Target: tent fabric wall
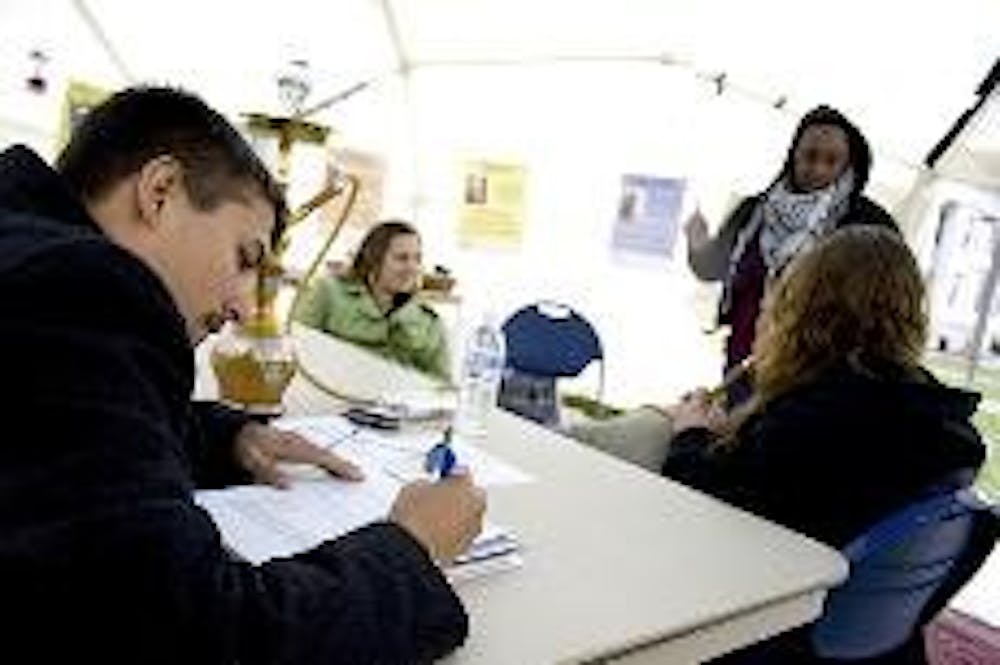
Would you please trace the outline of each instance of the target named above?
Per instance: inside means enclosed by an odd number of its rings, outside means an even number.
[[[597,322],[608,349],[608,398],[624,404],[666,399],[695,383],[711,381],[718,376],[719,338],[701,333],[711,322],[713,291],[696,283],[685,266],[682,242],[668,261],[623,260],[608,249],[618,185],[624,172],[686,179],[685,215],[697,204],[717,224],[736,198],[764,187],[779,167],[793,126],[804,110],[820,102],[839,106],[860,124],[876,150],[870,194],[889,208],[904,212],[908,235],[918,247],[927,235],[918,225],[927,216],[910,190],[929,181],[919,166],[924,155],[964,107],[995,56],[1000,4],[992,0],[954,0],[948,3],[867,2],[846,0],[833,7],[798,1],[634,0],[624,3],[511,0],[345,0],[335,3],[284,0],[280,5],[177,0],[156,10],[128,0],[7,0],[0,10],[0,146],[23,140],[52,157],[63,92],[71,77],[114,89],[134,80],[176,84],[192,89],[237,120],[240,112],[279,110],[273,76],[292,58],[308,59],[314,85],[313,103],[360,81],[372,81],[368,89],[314,116],[338,129],[336,143],[380,154],[387,164],[384,214],[413,218],[424,232],[428,262],[447,264],[457,272],[465,298],[461,325],[469,325],[485,307],[504,312],[541,296],[567,300]],[[457,242],[458,165],[466,157],[501,158],[523,163],[528,173],[527,225],[517,251],[470,250]],[[47,50],[50,91],[40,97],[24,90],[28,51],[35,48]],[[988,142],[972,156],[959,144],[940,169],[964,175],[1000,149]],[[311,192],[318,172],[300,168],[294,191]],[[975,130],[997,136],[995,112]],[[334,251],[347,252],[347,237]]]

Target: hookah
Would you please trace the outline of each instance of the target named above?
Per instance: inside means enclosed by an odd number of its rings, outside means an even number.
[[[352,210],[360,188],[359,177],[335,168],[326,185],[290,213],[286,227],[273,250],[258,270],[254,308],[246,320],[231,324],[221,333],[210,354],[211,365],[218,381],[220,400],[263,418],[279,415],[283,412],[283,397],[294,376],[298,373],[324,391],[340,397],[298,363],[291,337],[291,318],[306,286],[322,265],[323,258],[337,237]],[[277,78],[280,99],[287,110],[287,116],[256,113],[245,114],[248,129],[254,140],[277,140],[276,178],[286,194],[289,188],[293,148],[296,144],[325,146],[330,132],[330,127],[308,121],[305,117],[366,87],[368,83],[361,83],[311,109],[303,111],[303,105],[311,89],[306,62],[296,59]],[[290,241],[289,232],[322,206],[342,195],[346,198],[324,241],[301,279],[293,281],[281,261]],[[293,283],[296,289],[291,304],[283,321],[275,306],[281,287]]]

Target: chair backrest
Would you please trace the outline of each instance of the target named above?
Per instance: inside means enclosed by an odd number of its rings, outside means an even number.
[[[547,426],[558,424],[559,408],[555,382],[558,377],[576,376],[594,360],[603,360],[603,348],[595,330],[585,318],[568,306],[546,302],[541,302],[519,309],[503,324],[506,346],[506,366],[497,405],[524,417]],[[598,395],[603,391],[603,365]]]
[[[810,637],[814,653],[821,658],[848,660],[874,658],[900,648],[911,640],[920,638],[920,629],[977,570],[989,554],[1000,530],[1000,519],[966,489],[956,489],[952,486],[942,488],[878,523],[846,547],[844,553],[851,563],[851,572],[845,584],[829,593],[822,617],[813,626]]]
[[[508,367],[504,372],[496,404],[506,410],[545,426],[557,426],[560,419],[558,399],[554,377],[548,376],[533,375]]]
[[[535,376],[554,377],[576,376],[595,359],[603,359],[602,345],[593,326],[577,312],[566,306],[544,302],[523,307],[512,315],[502,326],[506,341],[507,365],[515,370]]]

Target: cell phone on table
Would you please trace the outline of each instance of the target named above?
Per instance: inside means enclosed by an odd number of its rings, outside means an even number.
[[[387,430],[399,430],[401,423],[400,418],[377,409],[370,409],[362,407],[351,407],[343,413],[344,417],[355,424],[376,429]]]

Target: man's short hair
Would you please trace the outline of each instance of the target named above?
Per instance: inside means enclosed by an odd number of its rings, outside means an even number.
[[[201,210],[211,210],[225,201],[246,201],[249,194],[258,194],[271,203],[277,211],[271,245],[276,245],[286,223],[287,209],[282,189],[259,158],[235,128],[220,114],[194,95],[172,87],[130,87],[117,93],[87,114],[56,161],[56,168],[81,198],[88,201],[97,200],[124,178],[138,171],[150,160],[166,155],[178,159],[184,170],[184,187],[193,204]]]

